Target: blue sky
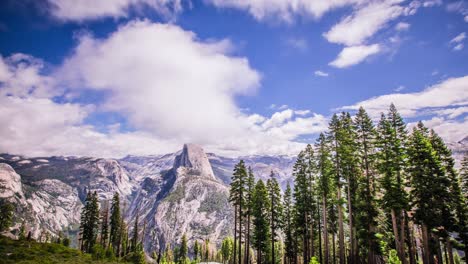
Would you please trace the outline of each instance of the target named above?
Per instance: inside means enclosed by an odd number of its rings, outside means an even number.
[[[468,3],[464,1],[341,0],[335,2],[307,0],[292,1],[224,0],[185,1],[181,0],[95,1],[49,0],[36,2],[2,1],[0,10],[0,120],[4,125],[0,130],[3,141],[0,145],[0,151],[29,155],[81,155],[119,157],[128,154],[158,154],[177,150],[185,142],[200,143],[210,151],[226,155],[267,154],[294,154],[326,129],[329,116],[336,111],[353,111],[363,105],[375,119],[393,101],[409,123],[422,120],[451,143],[468,136],[468,57],[466,32],[468,28]]]

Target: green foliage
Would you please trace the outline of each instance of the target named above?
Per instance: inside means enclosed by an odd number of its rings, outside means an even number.
[[[15,207],[11,202],[4,200],[0,200],[0,232],[6,231],[11,226],[13,218],[13,214],[15,209]]]
[[[67,235],[62,241],[62,245],[66,246],[64,247],[68,247],[70,246],[70,242],[71,242],[69,237]]]
[[[262,180],[258,180],[258,181],[255,187],[252,199],[253,206],[252,209],[252,214],[254,218],[253,223],[253,246],[259,253],[261,257],[266,257],[267,250],[269,245],[270,237],[270,233],[268,217],[268,211],[270,207],[268,193],[266,188]]]
[[[91,255],[92,253],[92,258],[95,260],[101,260],[105,259],[106,255],[105,249],[99,244],[95,244],[92,249]]]
[[[120,238],[121,232],[121,220],[120,205],[120,201],[119,194],[116,192],[113,197],[112,202],[111,209],[110,224],[110,228],[109,239],[114,251],[118,254],[120,253],[118,249],[119,249]]]
[[[312,257],[309,263],[310,264],[320,264],[320,263],[315,256],[313,257]]]
[[[6,264],[90,264],[94,263],[99,264],[105,264],[116,263],[115,260],[108,260],[104,259],[100,260],[93,260],[92,255],[84,253],[78,250],[70,248],[60,244],[54,243],[41,243],[33,241],[21,240],[13,240],[6,237],[0,236],[0,262]],[[118,262],[122,264],[127,262]]]
[[[392,250],[389,251],[388,262],[386,263],[391,264],[400,264],[402,263],[398,257],[397,252],[397,251],[392,249]]]
[[[91,253],[96,242],[98,232],[99,222],[99,209],[97,192],[92,193],[88,192],[83,209],[82,208],[80,229],[82,241],[82,247],[81,249],[85,252]]]
[[[228,262],[230,261],[232,256],[233,250],[233,246],[234,242],[232,237],[227,237],[223,239],[221,247],[221,251],[223,263]]]

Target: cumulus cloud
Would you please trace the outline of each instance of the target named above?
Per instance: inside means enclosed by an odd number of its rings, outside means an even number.
[[[403,14],[405,9],[397,3],[401,1],[376,1],[358,9],[352,14],[342,19],[339,23],[335,25],[327,32],[322,35],[330,42],[342,44],[349,46],[363,44],[368,38],[372,36],[389,22]]]
[[[48,0],[49,6],[49,12],[55,17],[64,21],[78,21],[93,20],[108,17],[119,18],[128,16],[130,10],[140,11],[149,8],[169,18],[182,11],[182,0],[119,0],[105,1],[83,0]]]
[[[52,72],[41,70],[42,61],[26,55],[16,55],[0,60],[0,120],[3,125],[0,129],[0,136],[4,139],[0,144],[0,152],[6,152],[30,155],[76,155],[118,157],[129,154],[160,154],[178,150],[183,143],[192,142],[204,145],[207,150],[224,155],[269,154],[295,154],[305,145],[294,140],[302,134],[312,134],[327,128],[325,117],[302,110],[292,110],[284,105],[269,117],[254,113],[246,114],[235,104],[235,97],[253,94],[260,85],[260,74],[250,67],[247,59],[230,55],[232,44],[227,40],[201,40],[193,33],[172,25],[162,25],[139,20],[123,26],[105,38],[96,38],[90,35],[82,36],[70,56]],[[88,123],[87,117],[101,111],[115,113],[125,117],[127,130],[120,131],[120,123],[110,124],[106,133]],[[85,89],[95,90],[106,96],[92,105],[81,105],[79,99],[71,97],[73,102],[54,101],[55,95],[65,99],[81,93]],[[14,75],[34,76],[19,85],[11,85]],[[40,87],[41,82],[54,92],[34,92],[35,87]],[[17,57],[28,58],[28,64],[17,63]]]
[[[468,105],[468,95],[467,91],[468,83],[468,76],[464,76],[457,78],[449,78],[437,84],[427,88],[419,92],[411,93],[396,93],[379,96],[363,101],[357,103],[353,105],[342,107],[342,109],[351,110],[356,110],[361,106],[368,110],[371,115],[378,117],[381,112],[386,112],[390,104],[394,103],[404,117],[415,117],[433,113],[433,110],[439,110],[447,107],[456,108]]]
[[[115,111],[124,113],[133,126],[167,138],[182,137],[187,141],[204,143],[207,138],[214,138],[220,134],[225,135],[239,132],[238,118],[242,116],[234,101],[234,96],[252,94],[259,85],[260,74],[250,67],[247,59],[228,56],[231,43],[227,40],[204,42],[197,39],[194,33],[182,29],[174,25],[154,24],[147,21],[136,21],[121,27],[105,39],[100,39],[89,36],[82,37],[73,55],[67,59],[58,75],[65,78],[65,83],[70,83],[79,88],[84,86],[92,89],[110,91],[110,96],[103,107],[108,111]]]
[[[375,44],[371,45],[365,45],[346,47],[343,49],[335,60],[329,63],[329,65],[339,68],[345,68],[360,63],[370,56],[379,53],[380,49],[380,44]]]

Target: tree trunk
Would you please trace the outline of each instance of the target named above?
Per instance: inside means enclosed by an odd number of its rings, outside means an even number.
[[[333,232],[332,236],[333,250],[332,248],[333,254],[333,264],[336,264],[336,243],[335,238],[336,234],[337,233]]]
[[[308,237],[307,222],[307,214],[304,214],[304,220],[305,226],[304,224],[303,242],[303,262],[304,264],[308,264],[307,260],[308,252],[308,242],[307,235]]]
[[[454,259],[453,252],[452,243],[450,239],[450,237],[448,237],[447,240],[447,247],[449,262],[449,264],[454,264]],[[466,257],[468,257],[467,255]]]
[[[322,233],[320,211],[320,203],[318,200],[317,204],[318,228],[319,228],[318,232],[319,248],[319,257],[320,263],[323,263],[322,248]]]
[[[246,231],[247,229],[246,239],[245,237],[246,241],[245,250],[246,248],[245,255],[245,264],[250,264],[250,229],[251,229],[250,224],[250,211],[247,217],[247,224]]]
[[[323,221],[324,225],[323,229],[324,245],[324,263],[327,264],[329,263],[329,247],[328,234],[328,230],[327,225],[328,227],[327,216],[327,203],[326,198],[324,195],[322,198]]]
[[[237,206],[234,206],[234,210],[235,214],[234,216],[235,220],[234,231],[234,236],[233,255],[233,263],[236,264],[237,248]]]
[[[405,251],[405,232],[406,220],[405,222],[406,217],[405,216],[406,214],[404,210],[401,210],[400,219],[401,219],[400,224],[400,248],[402,259],[401,257],[402,264],[406,264],[408,263],[406,258]]]
[[[395,241],[395,245],[398,255],[399,258],[402,262],[403,264],[404,255],[404,251],[402,254],[402,247],[400,241],[400,237],[398,228],[397,219],[396,213],[394,208],[392,208],[391,211],[392,225]]]
[[[339,236],[339,248],[340,264],[345,264],[345,256],[344,237],[343,218],[343,213],[341,204],[339,204],[338,207]],[[339,185],[338,188],[337,197],[338,201],[341,201],[341,189]]]
[[[406,224],[407,243],[408,247],[409,255],[409,260],[410,264],[416,264],[415,257],[415,250],[413,242],[414,241],[410,227],[410,223],[409,223],[407,214],[405,214]]]
[[[431,252],[429,244],[429,239],[430,239],[427,227],[424,223],[422,226],[422,236],[424,253],[423,256],[424,264],[434,264],[433,254]]]
[[[238,263],[241,264],[242,264],[242,203],[241,201],[239,204],[239,222],[238,220],[239,226],[239,234],[238,232],[239,238],[239,242],[238,259]]]
[[[357,263],[356,254],[356,250],[355,231],[353,221],[353,213],[351,201],[351,200],[350,182],[348,178],[347,195],[347,199],[349,215],[349,219],[350,237],[350,252],[351,262],[353,263]]]

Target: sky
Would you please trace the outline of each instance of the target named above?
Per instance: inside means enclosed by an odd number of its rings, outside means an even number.
[[[119,158],[128,155],[164,154],[181,149],[182,144],[188,142],[200,144],[208,151],[227,156],[296,154],[308,143],[314,143],[320,132],[326,132],[331,115],[343,111],[355,112],[362,105],[375,121],[393,102],[408,123],[408,129],[420,119],[448,142],[457,142],[468,135],[468,2],[433,0],[329,0],[124,0],[106,1],[84,0],[60,0],[24,1],[4,0],[0,5],[0,152],[34,156],[69,155]]]

